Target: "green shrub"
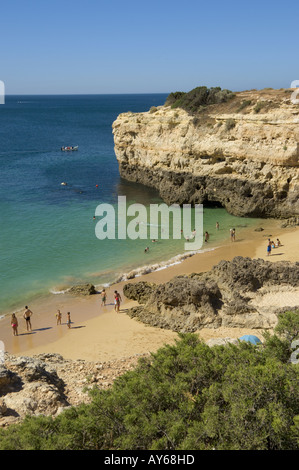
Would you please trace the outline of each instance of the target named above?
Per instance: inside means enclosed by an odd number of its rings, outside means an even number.
[[[91,393],[92,403],[70,408],[55,418],[47,417],[27,417],[22,423],[0,430],[0,450],[217,450],[299,450],[299,367],[289,361],[292,350],[292,342],[299,337],[299,310],[294,310],[280,315],[273,335],[265,332],[263,344],[256,346],[242,341],[237,344],[209,347],[194,334],[179,334],[179,338],[174,345],[167,345],[149,358],[140,360],[135,370],[126,373],[115,381],[113,387],[108,390],[93,389]]]
[[[236,124],[234,119],[230,118],[226,120],[225,127],[226,131],[229,131],[234,128]]]
[[[183,92],[178,92],[170,93],[166,100],[165,105],[175,108],[179,107],[189,112],[194,113],[198,112],[204,107],[213,104],[221,103],[226,102],[231,99],[235,96],[233,92],[225,89],[223,90],[219,87],[208,88],[205,86],[201,86],[196,88],[195,88],[187,93]]]
[[[243,100],[240,105],[240,106],[237,111],[238,112],[242,111],[245,108],[251,105],[252,101],[250,100]]]
[[[264,106],[265,108],[266,103],[264,102],[259,101],[254,108],[254,112],[257,113],[259,113]]]

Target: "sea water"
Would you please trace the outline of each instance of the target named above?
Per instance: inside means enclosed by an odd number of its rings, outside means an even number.
[[[84,282],[91,282],[100,287],[125,278],[128,272],[142,268],[140,272],[152,269],[158,269],[177,262],[190,253],[184,250],[185,240],[159,240],[154,244],[150,239],[98,240],[95,230],[97,219],[93,219],[98,204],[107,203],[117,207],[118,196],[126,196],[127,204],[138,203],[145,205],[163,203],[155,190],[123,180],[119,174],[117,161],[114,152],[112,125],[118,114],[126,111],[139,112],[148,111],[150,107],[164,104],[167,94],[137,94],[133,95],[8,96],[4,105],[0,106],[0,217],[1,224],[0,241],[0,315],[22,307],[33,299],[46,295],[58,295],[73,285]],[[233,217],[221,208],[204,208],[204,229],[210,233],[209,244],[201,249],[211,249],[228,237],[230,227],[242,227],[254,224],[255,220]],[[79,146],[78,151],[70,152],[61,152],[61,146]],[[220,225],[220,230],[215,230],[216,220]],[[144,252],[146,245],[150,250]]]

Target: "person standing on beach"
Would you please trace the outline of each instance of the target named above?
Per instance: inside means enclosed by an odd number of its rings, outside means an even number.
[[[13,313],[11,319],[11,323],[13,334],[14,336],[18,336],[18,323],[15,313]]]
[[[219,230],[219,222],[216,222],[216,229]]]
[[[57,320],[57,325],[61,324],[59,325],[61,325],[62,315],[60,311],[61,310],[57,310],[56,316]]]
[[[119,313],[120,306],[120,302],[122,301],[120,294],[116,291],[114,291],[114,299],[115,307],[114,307],[116,312]]]
[[[272,249],[271,245],[271,241],[272,240],[268,239],[267,252],[267,256],[271,255],[271,249]]]
[[[209,239],[209,234],[206,230],[205,235],[205,242],[207,243]]]
[[[67,312],[67,325],[70,330],[71,327],[71,323],[70,312]]]
[[[32,331],[31,321],[31,317],[33,313],[32,312],[28,307],[29,306],[25,306],[25,310],[23,316],[26,322],[27,331]]]
[[[106,302],[106,292],[104,288],[101,292],[101,300],[102,298],[101,306],[105,306]]]

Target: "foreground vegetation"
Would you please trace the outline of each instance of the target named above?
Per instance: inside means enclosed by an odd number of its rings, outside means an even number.
[[[93,400],[91,404],[70,408],[54,419],[50,417],[28,417],[21,423],[0,431],[0,450],[7,450],[84,450],[98,449],[105,450],[257,450],[290,450],[299,448],[299,365],[290,362],[293,342],[299,335],[299,312],[285,312],[280,319],[274,335],[265,334],[263,345],[255,346],[247,342],[232,345],[208,347],[193,334],[182,334],[174,346],[166,346],[146,360],[141,360],[137,368],[117,379],[112,388],[106,391],[92,390]]]

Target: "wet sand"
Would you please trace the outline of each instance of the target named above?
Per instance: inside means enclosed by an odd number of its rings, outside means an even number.
[[[77,298],[64,294],[49,297],[46,301],[32,303],[29,307],[33,311],[32,322],[33,332],[26,333],[25,321],[20,313],[17,314],[19,326],[17,338],[12,335],[9,316],[0,320],[0,338],[4,343],[5,350],[11,354],[31,356],[43,353],[58,353],[67,359],[81,359],[93,361],[106,361],[123,358],[156,351],[164,345],[173,343],[178,337],[177,333],[145,325],[127,316],[126,310],[137,303],[123,298],[120,314],[114,311],[113,298],[113,290],[117,290],[122,294],[123,283],[136,282],[143,280],[157,283],[166,282],[177,275],[208,271],[221,260],[230,260],[237,256],[247,256],[253,258],[262,258],[274,262],[280,260],[299,261],[298,238],[299,228],[281,229],[279,221],[265,221],[263,224],[264,230],[258,233],[253,229],[244,230],[238,239],[238,234],[235,242],[228,241],[221,246],[213,250],[198,254],[186,259],[179,264],[114,285],[107,289],[107,306],[102,308],[100,295],[93,295],[86,298]],[[257,334],[257,330],[241,329],[211,329],[207,328],[199,331],[200,337],[205,340],[212,338],[230,337],[237,338],[245,334]],[[272,239],[280,238],[282,246],[273,250],[271,256],[267,256],[266,248],[268,236]],[[56,312],[59,308],[62,313],[62,325],[56,325]],[[70,310],[72,323],[70,330],[66,324],[66,314]]]

